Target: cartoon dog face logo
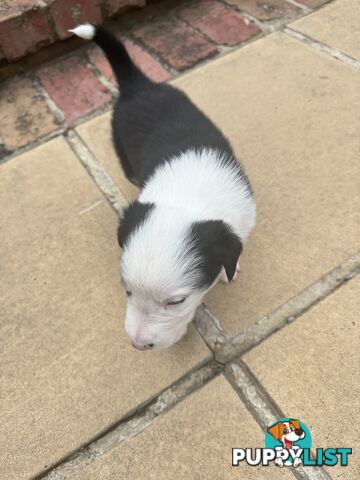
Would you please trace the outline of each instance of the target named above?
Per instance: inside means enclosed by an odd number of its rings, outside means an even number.
[[[295,419],[289,419],[289,421],[279,422],[268,428],[267,431],[270,434],[277,440],[281,442],[282,447],[276,447],[276,449],[298,449],[298,446],[293,446],[294,443],[299,440],[304,438],[306,434],[304,430],[301,428],[299,420]],[[293,466],[297,466],[301,463],[300,459],[296,458],[294,462]],[[281,459],[277,459],[279,460],[274,462],[281,467],[284,465]]]

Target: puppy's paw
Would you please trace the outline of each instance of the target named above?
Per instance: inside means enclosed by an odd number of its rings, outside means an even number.
[[[236,272],[240,272],[240,261],[238,260],[236,268]]]

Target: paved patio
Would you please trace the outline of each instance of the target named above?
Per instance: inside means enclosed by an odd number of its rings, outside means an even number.
[[[118,281],[119,252],[115,232],[122,209],[138,192],[124,179],[111,145],[109,104],[91,116],[57,131],[45,110],[37,114],[44,133],[27,144],[33,123],[17,132],[20,150],[11,151],[11,132],[5,128],[20,109],[12,107],[2,119],[9,153],[0,165],[1,310],[0,341],[0,478],[5,480],[34,478],[90,480],[147,479],[321,479],[353,480],[360,478],[359,427],[360,406],[359,251],[360,225],[360,70],[359,7],[356,0],[337,0],[273,33],[269,33],[177,77],[172,83],[185,91],[226,133],[246,168],[254,188],[258,205],[258,223],[244,250],[241,275],[231,285],[218,285],[206,299],[186,337],[178,345],[161,352],[138,352],[132,348],[122,327],[126,299]],[[314,448],[353,447],[348,466],[291,468],[231,467],[231,447],[264,447],[264,431],[269,424],[287,415],[301,419],[312,432]],[[49,98],[46,108],[59,109]],[[27,101],[25,77],[22,101]]]

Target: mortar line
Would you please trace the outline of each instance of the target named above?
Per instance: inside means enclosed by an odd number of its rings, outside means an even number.
[[[241,333],[233,337],[225,336],[226,340],[222,345],[220,340],[215,346],[214,355],[218,362],[225,363],[247,352],[268,338],[273,334],[302,315],[308,310],[332,293],[346,282],[360,273],[360,251],[344,261],[329,272],[297,294],[288,301],[283,304],[270,314],[264,316]]]
[[[310,7],[309,7],[304,4],[300,3],[295,0],[284,0],[288,3],[295,6],[301,10],[302,10],[303,14],[300,18],[302,18],[307,15],[312,13],[317,10],[315,10]]]
[[[282,31],[289,36],[316,49],[345,64],[352,67],[357,70],[360,70],[360,62],[348,55],[334,48],[329,46],[306,35],[292,28],[285,26]]]
[[[99,81],[111,94],[113,98],[117,97],[119,93],[118,88],[109,80],[103,74],[97,66],[93,64],[89,56],[88,51],[89,53],[89,47],[85,52],[85,56],[82,60],[83,65],[93,73],[94,75]]]
[[[252,22],[258,26],[261,30],[263,34],[262,37],[280,30],[287,24],[303,17],[312,12],[309,8],[303,5],[299,4],[292,0],[286,0],[284,1],[297,7],[302,12],[297,15],[292,16],[290,15],[279,18],[264,20],[259,20],[254,16],[246,12],[242,9],[240,5],[235,5],[231,6],[224,2],[227,0],[218,0],[228,9],[233,10],[242,15],[248,22]]]
[[[204,32],[199,28],[191,24],[187,19],[183,18],[179,14],[180,9],[179,7],[174,11],[175,18],[188,26],[191,30],[210,43],[214,46],[220,48],[236,48],[241,44],[234,45],[230,45],[219,43],[215,40],[210,37],[206,32]],[[242,16],[246,23],[247,21],[247,25],[252,22],[259,27],[260,31],[255,37],[258,37],[259,35],[264,36],[264,31],[263,24],[259,20],[236,7],[237,6],[231,6],[223,1],[224,0],[219,0],[219,3],[228,11],[236,13]],[[248,41],[246,41],[240,43],[242,44]]]
[[[102,164],[100,163],[80,137],[74,130],[70,129],[65,135],[65,138],[77,157],[83,165],[97,186],[99,188],[116,212],[121,216],[124,208],[126,207],[128,203],[124,196]]]
[[[217,351],[227,340],[226,335],[219,321],[206,306],[205,304],[201,304],[198,308],[192,323],[204,341],[212,352]]]
[[[224,371],[224,375],[236,392],[242,402],[265,433],[268,426],[276,421],[280,418],[286,418],[286,416],[282,411],[275,401],[246,364],[241,359],[237,359],[227,364]],[[331,480],[332,477],[321,467],[308,467],[300,466],[296,468],[289,466],[289,471],[299,480]]]
[[[17,148],[1,158],[0,159],[0,165],[4,164],[21,155],[32,150],[37,147],[46,143],[55,138],[59,137],[63,135],[65,131],[65,126],[61,126],[52,132],[25,145]]]
[[[66,457],[32,478],[32,480],[64,480],[83,470],[97,459],[140,433],[149,426],[159,417],[176,406],[180,402],[212,380],[221,372],[222,368],[215,360],[211,359],[204,363],[196,366],[152,398],[124,416],[117,422]]]

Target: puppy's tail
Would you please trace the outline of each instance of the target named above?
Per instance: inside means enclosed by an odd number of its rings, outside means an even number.
[[[122,95],[130,95],[140,88],[148,84],[152,83],[148,77],[135,65],[121,41],[117,39],[114,35],[102,27],[89,24],[83,24],[69,31],[82,38],[94,41],[104,52],[111,65],[122,93]]]

